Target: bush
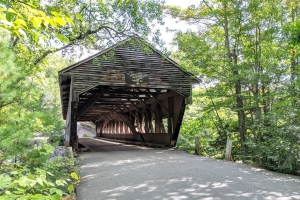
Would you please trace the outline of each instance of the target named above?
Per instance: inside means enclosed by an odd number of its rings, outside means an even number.
[[[36,148],[27,154],[26,159],[16,163],[8,162],[2,165],[0,172],[0,200],[9,199],[61,199],[62,196],[71,195],[74,191],[74,187],[79,181],[77,166],[77,161],[72,155],[67,157],[61,157],[50,159],[49,150],[49,145],[44,148]],[[31,162],[34,155],[36,159],[32,164]],[[48,159],[45,161],[46,156]]]

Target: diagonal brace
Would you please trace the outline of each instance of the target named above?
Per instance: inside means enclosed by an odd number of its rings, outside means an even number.
[[[78,108],[78,118],[86,111],[92,106],[93,106],[94,102],[95,104],[99,98],[103,95],[104,91],[104,89],[99,89],[96,93],[91,96],[83,105]]]
[[[151,93],[148,88],[147,91],[149,94],[150,95],[155,99],[158,104],[160,104],[161,108],[162,106],[168,113],[168,110],[157,98],[153,95]]]

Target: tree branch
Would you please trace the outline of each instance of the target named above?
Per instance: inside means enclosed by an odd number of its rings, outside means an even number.
[[[219,22],[221,26],[223,26],[225,29],[224,23],[223,25],[220,19],[217,15],[213,14]],[[208,8],[213,12],[213,10],[208,4],[205,0],[202,0],[202,1],[207,7]]]
[[[59,48],[51,50],[46,51],[34,62],[34,66],[35,65],[39,64],[42,60],[50,54],[53,53],[63,50],[72,46],[76,44],[76,42],[85,39],[87,36],[95,34],[103,30],[105,30],[109,32],[110,37],[112,37],[110,30],[116,33],[118,36],[118,34],[122,34],[122,32],[119,32],[113,28],[112,28],[108,26],[99,26],[97,29],[93,30],[87,30],[84,34],[80,33],[80,35],[74,38],[69,40],[70,42],[67,44]]]
[[[4,107],[10,105],[14,103],[14,101],[13,101],[0,105],[0,110]]]

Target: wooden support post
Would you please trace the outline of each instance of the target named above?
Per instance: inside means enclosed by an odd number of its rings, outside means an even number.
[[[125,132],[124,122],[122,120],[121,125],[121,132],[120,130],[121,134],[122,134],[126,133]]]
[[[173,134],[173,106],[174,108],[173,103],[173,97],[168,97],[168,132],[169,134]]]
[[[104,123],[104,121],[100,121],[96,122],[96,135],[97,137],[101,137],[101,133]]]
[[[71,104],[71,110],[70,133],[70,146],[71,146],[73,150],[77,151],[78,149],[78,144],[77,127],[77,120],[78,106],[78,102],[76,101],[72,101]]]
[[[122,121],[118,121],[118,134],[121,134],[122,132]]]
[[[155,133],[160,133],[160,129],[161,131],[160,126],[160,122],[157,116],[156,115],[155,124]]]
[[[150,133],[154,133],[154,129],[153,125],[154,115],[150,112],[149,111],[150,116],[151,116],[149,121],[150,125],[149,129],[150,131]],[[149,132],[149,131],[148,130],[148,132]]]
[[[148,113],[146,110],[145,124],[145,128],[144,126],[145,132],[146,133],[150,132],[149,131],[149,118]]]
[[[141,121],[140,118],[141,120],[139,112],[136,112],[136,127],[140,133],[141,131]]]
[[[177,105],[180,106],[179,112],[178,113],[178,117],[177,115],[176,120],[174,124],[173,137],[173,143],[175,140],[175,144],[173,145],[176,145],[176,143],[180,130],[180,128],[183,118],[186,105],[185,104],[184,97],[180,96],[181,97],[176,97],[176,101],[179,103]],[[180,105],[179,101],[181,98],[181,103]]]
[[[107,130],[106,132],[107,125],[109,121],[105,120],[107,121],[104,121],[102,126],[100,130],[100,135],[101,137],[102,133],[107,133]]]
[[[67,116],[66,121],[65,140],[65,146],[70,147],[72,147],[73,150],[76,151],[78,150],[78,144],[77,127],[78,107],[78,103],[79,97],[78,93],[74,93],[73,90],[74,81],[74,77],[72,75],[70,85],[69,99],[69,103]]]
[[[230,161],[231,159],[232,144],[232,140],[229,138],[227,138],[226,150],[225,155],[225,160]]]
[[[140,132],[137,132],[133,123],[126,118],[126,117],[119,113],[116,113],[125,124],[126,122],[126,124],[130,129],[130,130],[133,134],[135,139],[138,140],[140,138],[139,133]]]
[[[198,155],[200,154],[200,138],[201,137],[197,136],[195,138],[195,154]]]
[[[163,115],[162,112],[160,105],[157,104],[156,109],[157,117],[159,121],[160,125],[160,129],[159,133],[166,133],[162,118]]]

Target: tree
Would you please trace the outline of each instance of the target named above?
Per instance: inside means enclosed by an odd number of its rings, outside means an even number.
[[[243,147],[236,152],[236,157],[242,156],[245,161],[249,160],[268,168],[293,173],[299,173],[297,169],[299,156],[299,128],[298,124],[299,106],[298,96],[299,66],[298,60],[299,54],[298,48],[295,43],[297,33],[295,23],[297,18],[298,6],[291,7],[287,2],[262,0],[247,1],[239,0],[203,0],[197,5],[193,5],[186,9],[171,6],[166,8],[168,13],[175,17],[192,24],[196,24],[200,27],[198,32],[178,32],[174,42],[178,49],[175,55],[187,69],[198,73],[205,81],[202,87],[206,87],[205,96],[212,99],[207,106],[215,110],[216,127],[220,127],[217,134],[234,137],[238,130],[240,141],[236,148]],[[236,112],[236,118],[230,116],[232,112]],[[223,116],[224,112],[229,114]]]
[[[160,0],[142,1],[137,0],[89,1],[75,0],[35,1],[31,0],[21,1],[6,1],[0,0],[0,139],[0,179],[5,181],[0,184],[0,196],[5,195],[5,198],[17,198],[23,195],[29,198],[47,198],[52,197],[58,199],[62,194],[61,187],[65,187],[67,180],[78,180],[77,174],[60,170],[70,166],[70,170],[75,170],[71,165],[64,166],[64,162],[51,164],[48,158],[51,151],[47,148],[35,147],[32,140],[35,134],[49,136],[62,132],[63,126],[59,99],[57,95],[59,90],[56,81],[57,71],[71,63],[58,54],[59,50],[70,59],[72,55],[76,58],[90,49],[100,50],[105,46],[128,36],[138,34],[145,38],[152,36],[155,40],[160,33],[153,31],[152,23],[161,23],[161,16],[162,12]],[[58,175],[51,178],[45,173],[50,171]],[[72,192],[73,184],[63,192]],[[55,180],[63,176],[64,180]]]
[[[152,31],[153,23],[162,23],[162,12],[160,0],[143,1],[135,0],[126,1],[122,0],[107,1],[105,0],[87,2],[79,0],[62,1],[58,0],[43,4],[38,1],[30,1],[26,2],[20,1],[8,1],[0,3],[0,25],[11,32],[16,49],[26,48],[31,53],[30,57],[33,64],[38,64],[48,55],[54,52],[65,50],[77,57],[79,53],[73,47],[78,46],[88,48],[101,49],[105,45],[110,44],[114,41],[135,34],[139,34],[145,38],[154,33],[154,38],[157,39],[157,33]]]

